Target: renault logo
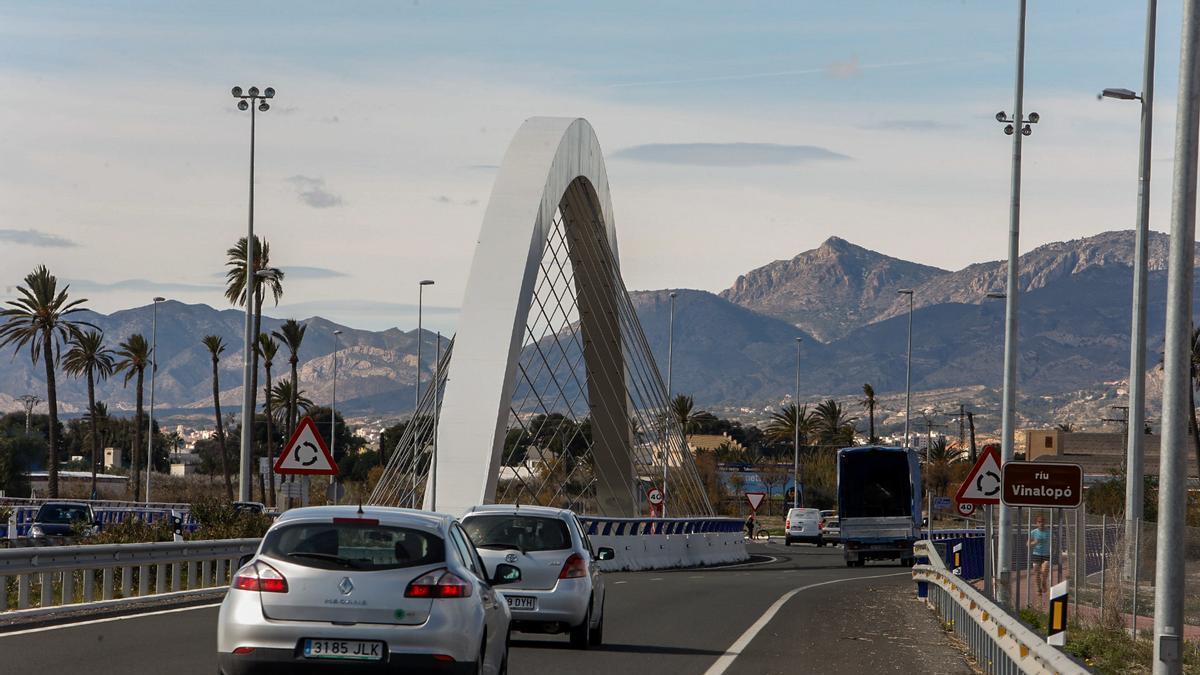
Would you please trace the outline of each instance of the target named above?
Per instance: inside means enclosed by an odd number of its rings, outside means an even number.
[[[349,577],[344,577],[338,585],[338,588],[343,595],[350,595],[354,589],[354,585]]]

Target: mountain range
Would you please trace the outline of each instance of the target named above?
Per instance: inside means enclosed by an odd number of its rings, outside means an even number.
[[[896,290],[913,289],[913,410],[932,407],[946,414],[964,403],[980,411],[984,427],[999,426],[997,405],[1002,363],[1004,301],[986,299],[986,293],[1004,290],[1005,262],[982,262],[954,272],[902,260],[832,237],[817,248],[745,273],[721,294],[677,288],[673,373],[674,391],[693,394],[700,405],[729,414],[753,417],[786,399],[794,391],[799,336],[801,396],[805,401],[830,396],[849,402],[870,382],[881,398],[880,420],[886,429],[902,423],[908,300]],[[1133,232],[1121,231],[1041,246],[1020,257],[1020,381],[1022,423],[1041,424],[1066,421],[1093,427],[1123,396],[1128,360]],[[398,417],[412,409],[417,331],[364,331],[312,317],[300,356],[301,388],[317,403],[330,400],[335,330],[339,330],[338,407],[350,414]],[[222,406],[236,406],[240,400],[242,311],[168,301],[158,306],[159,370],[155,392],[159,405],[181,415],[211,410],[211,359],[199,338],[219,334],[229,347],[220,360]],[[1148,363],[1157,365],[1165,313],[1166,234],[1151,234]],[[665,373],[670,290],[631,292],[643,331]],[[0,360],[0,408],[18,409],[17,395],[45,393],[41,370],[24,353]],[[146,306],[105,315],[87,312],[76,316],[103,329],[111,345],[135,332],[151,335],[152,307]],[[132,408],[133,390],[118,376],[98,385],[98,397],[116,411]],[[87,407],[84,383],[59,375],[59,399],[64,413],[80,413]],[[430,377],[436,336],[422,332],[424,377]],[[282,349],[272,375],[286,377],[287,357]],[[276,328],[282,321],[264,316],[264,332]],[[1151,377],[1150,406],[1157,404],[1156,377]]]

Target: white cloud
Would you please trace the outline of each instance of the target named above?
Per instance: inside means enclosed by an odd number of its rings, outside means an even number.
[[[21,245],[37,247],[60,248],[66,248],[78,246],[75,242],[61,236],[32,229],[23,230],[11,229],[0,229],[0,241]]]
[[[321,178],[314,178],[301,175],[295,175],[285,180],[294,187],[301,201],[311,207],[320,209],[343,205],[343,198],[325,189],[325,180]]]

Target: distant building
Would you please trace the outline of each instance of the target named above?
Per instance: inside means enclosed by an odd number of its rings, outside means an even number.
[[[105,469],[122,468],[124,465],[124,448],[105,447],[103,453],[104,463],[103,465]]]
[[[687,442],[690,450],[694,453],[701,450],[708,451],[714,451],[724,445],[728,445],[733,451],[742,452],[747,449],[727,433],[721,434],[695,434],[687,436]]]
[[[1027,458],[1031,461],[1067,462],[1082,465],[1085,475],[1106,476],[1115,473],[1124,475],[1126,468],[1126,434],[1116,432],[1068,432],[1057,429],[1037,429],[1023,431]],[[1145,434],[1143,447],[1145,453],[1144,468],[1147,474],[1157,476],[1159,472],[1159,454],[1161,437],[1157,434]],[[1192,477],[1198,476],[1194,445],[1189,434],[1186,455],[1187,474]]]
[[[96,479],[98,496],[103,499],[119,499],[126,497],[128,480],[127,476],[104,474],[97,474]],[[69,489],[78,494],[80,489],[90,489],[91,481],[91,473],[87,471],[72,471],[60,470],[58,474],[60,487],[60,491],[65,492]],[[31,496],[35,498],[44,498],[48,496],[48,473],[44,471],[27,473],[31,489]]]

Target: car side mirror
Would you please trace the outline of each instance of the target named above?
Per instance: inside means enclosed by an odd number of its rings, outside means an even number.
[[[240,569],[250,562],[253,558],[255,554],[244,554],[239,558],[238,563],[237,569]],[[234,571],[236,572],[236,568]]]
[[[615,549],[608,547],[600,547],[597,551],[597,560],[602,561],[611,560],[615,558]]]
[[[522,579],[522,574],[520,568],[510,564],[504,563],[499,563],[496,567],[491,583],[493,585],[503,585],[517,582]]]

